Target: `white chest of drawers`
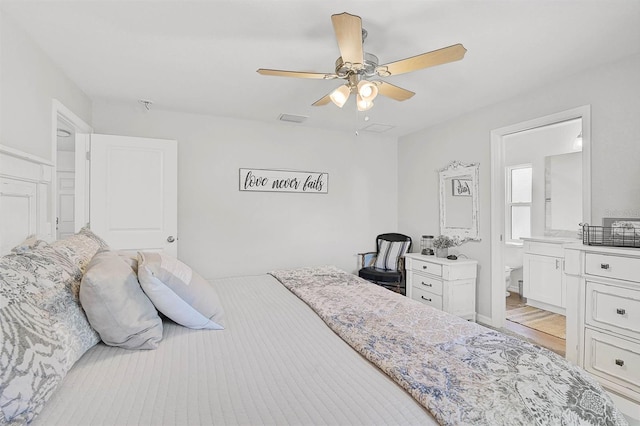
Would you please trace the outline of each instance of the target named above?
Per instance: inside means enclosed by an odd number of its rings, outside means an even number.
[[[476,287],[477,261],[465,259],[451,260],[413,253],[405,255],[406,273],[407,280],[406,287],[406,296],[425,304],[463,318],[474,321],[476,320]]]
[[[597,378],[603,386],[614,393],[614,400],[622,411],[636,419],[640,419],[640,250],[602,247],[577,245],[565,246],[565,274],[567,297],[566,313],[567,317],[567,359],[581,366]]]

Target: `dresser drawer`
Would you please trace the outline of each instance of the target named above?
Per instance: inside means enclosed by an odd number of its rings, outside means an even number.
[[[640,339],[640,290],[633,290],[616,286],[587,281],[586,286],[586,311],[585,320],[588,325],[599,327]]]
[[[418,271],[434,275],[440,277],[442,276],[442,265],[434,263],[431,263],[420,260],[414,260],[412,266],[412,271]]]
[[[413,272],[412,275],[412,284],[414,289],[419,289],[433,293],[438,295],[442,295],[443,287],[443,283],[441,279],[435,278],[424,274]]]
[[[586,274],[617,279],[623,280],[640,282],[640,258],[634,258],[592,253],[586,253],[585,270]]]
[[[443,304],[442,301],[443,301],[442,296],[422,290],[422,289],[414,287],[412,293],[412,299],[416,300],[422,303],[442,311]]]
[[[585,363],[584,368],[593,374],[601,377],[636,392],[640,392],[640,344],[586,328],[585,331]]]

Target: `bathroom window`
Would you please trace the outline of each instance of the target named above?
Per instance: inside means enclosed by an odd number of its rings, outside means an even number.
[[[532,189],[532,164],[521,164],[523,165],[509,166],[506,169],[507,186],[506,224],[506,243],[515,244],[522,244],[521,237],[531,237],[531,211]]]

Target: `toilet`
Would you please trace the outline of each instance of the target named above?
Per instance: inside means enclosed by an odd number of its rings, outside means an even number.
[[[510,296],[510,292],[508,290],[511,284],[511,273],[514,269],[514,268],[507,266],[505,266],[505,285],[506,293],[505,297],[509,297]]]
[[[522,280],[522,266],[513,267],[505,266],[505,298],[510,296],[509,288],[511,285],[512,276],[516,280]],[[523,290],[520,287],[521,282],[518,283],[519,293]]]

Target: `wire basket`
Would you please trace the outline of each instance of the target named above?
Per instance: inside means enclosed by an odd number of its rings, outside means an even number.
[[[629,247],[634,248],[640,248],[640,229],[636,228],[631,228],[608,226],[592,226],[585,223],[582,228],[583,244],[593,246]]]

